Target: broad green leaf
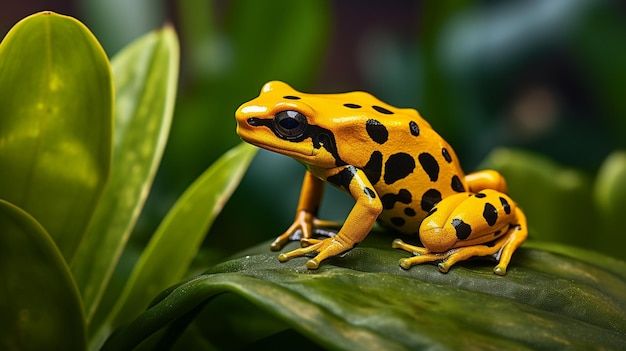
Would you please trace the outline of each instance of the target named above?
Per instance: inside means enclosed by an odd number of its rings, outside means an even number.
[[[178,42],[174,31],[170,26],[142,37],[127,47],[111,61],[115,80],[116,102],[115,135],[111,176],[88,231],[72,264],[72,270],[82,295],[87,317],[91,319],[126,242],[146,199],[165,146],[172,118],[177,86],[179,54]]]
[[[128,350],[154,332],[205,303],[215,326],[224,322],[224,314],[237,310],[229,305],[214,306],[214,298],[221,293],[233,293],[259,307],[262,312],[279,318],[290,328],[326,349],[357,350],[409,350],[426,349],[449,350],[474,349],[489,350],[570,349],[620,349],[626,340],[626,263],[582,250],[571,251],[562,245],[557,253],[538,244],[517,251],[506,275],[497,277],[492,271],[493,261],[483,260],[461,263],[446,274],[441,274],[434,265],[423,265],[404,270],[398,266],[398,259],[407,255],[389,248],[390,237],[372,244],[367,242],[343,256],[326,261],[318,271],[310,271],[305,268],[306,257],[279,264],[275,253],[269,253],[267,245],[242,253],[236,258],[215,267],[205,274],[191,279],[165,291],[147,311],[109,340],[104,350]],[[234,330],[228,337],[233,348],[245,348],[250,341],[244,331]],[[214,338],[222,337],[209,327],[204,330]],[[580,260],[577,255],[592,255],[593,260]],[[249,318],[253,310],[247,310],[241,318]]]
[[[257,149],[249,144],[241,143],[219,159],[192,184],[176,203],[161,224],[140,257],[128,280],[124,289],[108,320],[96,337],[96,341],[109,334],[111,326],[116,326],[129,321],[140,313],[157,293],[183,278],[209,227],[238,184]]]
[[[70,274],[69,269],[59,251],[50,237],[36,220],[22,210],[0,199],[0,350],[68,350],[86,350],[85,327],[81,308],[80,297]]]
[[[111,73],[108,59],[97,41],[85,26],[75,19],[49,12],[42,12],[23,19],[11,29],[0,45],[0,198],[15,204],[35,217],[53,238],[66,260],[70,262],[82,238],[107,179],[110,165],[113,110],[113,94]]]

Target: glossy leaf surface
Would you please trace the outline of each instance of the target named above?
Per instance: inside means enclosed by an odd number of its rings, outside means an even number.
[[[43,12],[26,18],[14,26],[0,45],[0,198],[10,201],[34,216],[54,239],[67,261],[71,260],[82,238],[107,179],[110,165],[113,104],[112,79],[108,59],[97,41],[85,26],[75,19],[49,12]]]
[[[142,311],[157,293],[182,279],[198,249],[210,225],[238,184],[257,149],[249,144],[242,143],[228,152],[219,159],[192,184],[176,203],[161,224],[140,257],[111,315],[110,325],[118,325],[128,322]]]
[[[111,176],[88,231],[72,265],[72,270],[82,295],[88,319],[93,315],[108,281],[146,199],[165,146],[172,118],[178,78],[179,49],[176,35],[170,26],[148,34],[128,46],[111,60],[115,80],[116,102],[115,135]]]
[[[216,326],[225,321],[220,316],[236,310],[236,305],[212,306],[211,299],[225,292],[233,293],[251,302],[263,311],[283,321],[290,328],[324,348],[341,349],[392,350],[439,349],[443,350],[474,349],[583,349],[596,348],[617,349],[626,341],[626,263],[587,251],[558,246],[527,245],[536,248],[522,248],[516,253],[506,276],[495,276],[492,271],[493,262],[480,260],[458,264],[447,274],[441,274],[434,265],[416,266],[407,271],[400,269],[397,261],[406,254],[389,249],[387,240],[364,242],[367,247],[356,248],[344,256],[331,259],[315,272],[305,269],[306,258],[294,259],[283,264],[279,263],[274,253],[269,253],[266,244],[241,255],[163,293],[152,307],[106,345],[117,350],[126,349],[161,327],[207,301]],[[245,332],[240,335],[228,338],[233,342],[245,342]],[[250,318],[254,311],[248,310],[240,318]],[[211,333],[210,325],[204,332]],[[216,333],[208,337],[218,338]]]
[[[86,346],[85,327],[78,293],[63,258],[48,234],[30,215],[11,204],[0,199],[0,317],[0,350],[38,350],[84,350]]]

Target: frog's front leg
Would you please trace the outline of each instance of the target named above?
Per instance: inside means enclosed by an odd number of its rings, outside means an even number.
[[[284,233],[279,236],[271,243],[270,248],[273,252],[281,249],[290,241],[304,239],[302,240],[310,239],[317,229],[329,229],[338,228],[340,225],[334,222],[321,220],[317,218],[317,213],[322,199],[324,188],[324,182],[308,171],[306,171],[302,185],[301,192],[294,222],[291,225]]]
[[[322,261],[345,252],[353,248],[367,236],[382,209],[382,204],[373,187],[367,178],[364,172],[352,166],[346,166],[326,171],[323,176],[330,182],[342,188],[350,193],[356,202],[339,232],[334,236],[320,241],[314,240],[304,240],[312,245],[289,252],[280,254],[278,259],[283,262],[295,257],[303,256],[313,252],[318,252],[316,256],[307,262],[307,268],[312,269],[317,269]]]

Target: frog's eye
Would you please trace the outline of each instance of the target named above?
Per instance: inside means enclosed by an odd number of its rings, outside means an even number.
[[[275,129],[281,137],[289,140],[296,139],[302,136],[307,127],[307,120],[305,116],[299,112],[291,110],[287,110],[279,112],[275,115],[273,120]]]

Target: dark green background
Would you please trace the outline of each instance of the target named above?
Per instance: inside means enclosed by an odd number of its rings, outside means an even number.
[[[495,147],[516,147],[541,154],[557,163],[530,157],[519,162],[525,166],[514,168],[519,154],[485,162],[498,165],[510,180],[512,194],[528,212],[532,238],[566,241],[621,257],[622,235],[599,239],[594,232],[603,225],[593,211],[588,192],[603,160],[612,150],[624,148],[626,141],[626,45],[626,6],[617,1],[380,1],[141,1],[114,2],[106,0],[57,1],[53,4],[32,0],[0,5],[0,33],[4,33],[21,18],[42,10],[51,10],[76,17],[87,24],[111,56],[130,41],[166,22],[173,22],[182,44],[180,89],[171,136],[153,191],[131,244],[141,247],[181,192],[222,153],[238,143],[233,114],[239,104],[257,95],[263,82],[280,78],[300,90],[314,92],[365,90],[396,106],[417,108],[455,148],[467,171],[475,170]],[[258,155],[240,188],[210,231],[198,263],[203,266],[280,233],[293,219],[303,168],[288,158],[262,151]],[[584,182],[573,196],[560,198],[549,192],[558,185],[561,169],[574,169]],[[352,205],[350,198],[330,189],[321,214],[332,219],[342,219]],[[553,183],[536,184],[532,171],[554,176]],[[544,211],[542,202],[551,202]]]

